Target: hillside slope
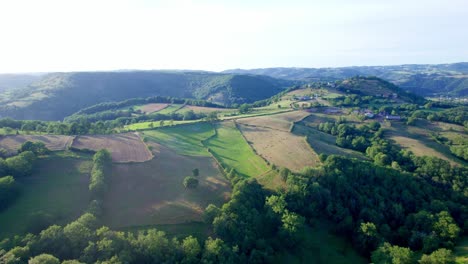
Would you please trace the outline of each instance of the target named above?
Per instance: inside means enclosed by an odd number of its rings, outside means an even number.
[[[460,62],[462,63],[442,64],[438,64],[432,65],[428,64],[412,65],[378,66],[345,67],[335,68],[271,68],[244,70],[240,69],[227,70],[226,73],[247,74],[263,75],[278,78],[293,80],[316,81],[333,81],[352,77],[357,75],[366,76],[375,76],[391,82],[405,89],[422,96],[435,95],[468,96],[468,62]]]
[[[185,98],[207,99],[217,103],[228,105],[236,103],[251,102],[270,97],[293,83],[264,76],[255,76],[198,72],[139,71],[129,72],[90,72],[68,73],[56,73],[48,74],[38,81],[22,89],[17,89],[0,99],[0,118],[5,116],[22,119],[59,120],[81,109],[101,102],[118,101],[130,98],[156,96],[167,96]]]

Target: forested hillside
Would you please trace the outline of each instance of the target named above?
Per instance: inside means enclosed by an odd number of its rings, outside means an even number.
[[[204,99],[226,105],[250,102],[267,98],[290,86],[293,82],[274,79],[269,77],[197,72],[140,71],[133,71],[129,72],[91,72],[69,73],[54,73],[46,75],[41,79],[22,89],[17,89],[0,99],[0,117],[6,116],[21,119],[59,120],[83,108],[103,102],[124,100],[130,98],[156,96],[168,96],[182,98]]]
[[[276,78],[295,80],[318,81],[333,81],[352,77],[357,75],[368,76],[376,76],[392,82],[405,89],[416,93],[423,96],[437,94],[457,96],[468,96],[468,63],[464,62],[460,63],[431,65],[427,64],[398,65],[394,66],[372,66],[325,68],[271,68],[246,70],[240,69],[226,70],[227,73],[247,74],[264,75]]]

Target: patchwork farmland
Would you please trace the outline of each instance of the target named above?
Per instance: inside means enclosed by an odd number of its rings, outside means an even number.
[[[53,151],[64,150],[71,146],[74,136],[56,135],[11,135],[7,136],[0,136],[0,148],[5,148],[10,155],[16,153],[23,143],[27,141],[40,142],[44,143],[47,148]]]
[[[196,221],[201,221],[204,209],[211,203],[220,206],[230,197],[230,184],[219,171],[213,159],[209,157],[197,157],[177,154],[174,150],[155,143],[149,143],[152,147],[155,158],[144,163],[122,164],[114,164],[112,170],[112,179],[104,200],[105,213],[103,218],[106,225],[118,228],[132,226],[163,224],[181,224]],[[192,190],[186,189],[182,183],[185,177],[191,175],[194,168],[199,168],[200,173],[198,177],[199,183],[198,187]],[[124,193],[129,195],[122,195]]]

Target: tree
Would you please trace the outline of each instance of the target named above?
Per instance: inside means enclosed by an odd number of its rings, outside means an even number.
[[[193,110],[190,110],[188,111],[183,114],[183,120],[192,120],[196,119],[196,115]]]
[[[46,148],[45,144],[42,142],[35,142],[27,141],[23,143],[20,148],[19,150],[20,154],[21,152],[30,151],[37,155],[44,155],[49,153],[50,151],[50,150]]]
[[[4,177],[0,177],[0,210],[7,207],[10,203],[14,201],[14,200],[17,196],[19,192],[14,179],[12,176],[6,176]]]
[[[182,242],[182,249],[184,253],[184,263],[195,263],[199,262],[198,258],[201,252],[201,247],[197,239],[191,236],[185,238]]]
[[[5,160],[8,170],[12,176],[17,177],[21,177],[28,176],[31,174],[33,167],[33,163],[36,158],[36,157],[33,152],[29,151],[25,151],[16,156],[8,158]]]
[[[198,186],[199,182],[198,179],[192,176],[189,176],[184,178],[183,185],[188,189],[194,189]]]
[[[429,255],[424,254],[419,261],[420,264],[455,264],[455,259],[453,254],[452,251],[444,248],[442,248],[433,252]]]
[[[371,259],[373,263],[378,264],[382,263],[395,264],[409,264],[414,263],[413,252],[409,248],[405,248],[397,246],[393,246],[386,242],[371,254]]]
[[[242,114],[248,113],[249,112],[251,108],[250,105],[243,103],[245,104],[242,104],[239,108],[239,112]]]
[[[58,259],[52,255],[48,254],[41,254],[29,260],[29,264],[60,264],[60,263],[59,259]]]
[[[199,176],[199,170],[200,169],[196,168],[192,170],[192,175],[196,177],[197,176]]]

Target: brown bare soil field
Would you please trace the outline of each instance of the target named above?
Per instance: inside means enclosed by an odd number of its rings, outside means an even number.
[[[161,224],[174,224],[187,223],[195,221],[202,221],[203,210],[211,203],[220,206],[229,198],[231,190],[229,183],[219,171],[213,159],[209,157],[198,157],[181,155],[170,149],[151,142],[155,158],[144,163],[118,164],[114,165],[112,171],[112,178],[104,200],[105,211],[103,218],[105,224],[113,228],[133,226]],[[197,177],[199,181],[198,188],[191,190],[183,187],[183,179],[187,176],[191,176],[193,168],[198,168],[200,173]]]
[[[137,134],[133,133],[128,133],[124,134],[108,135],[78,136],[73,141],[72,147],[77,149],[97,151],[101,149],[106,149],[110,151],[114,162],[142,162],[150,160],[152,156],[146,145],[142,142]]]
[[[239,125],[240,129],[247,140],[256,151],[260,155],[271,163],[281,167],[285,167],[297,172],[306,166],[315,166],[320,162],[317,154],[309,146],[304,137],[295,135],[289,132],[263,127],[256,127],[243,125]]]
[[[261,116],[238,119],[237,123],[245,125],[270,128],[289,132],[290,128],[293,123],[302,119],[311,114],[305,111],[292,111],[290,112],[283,113],[272,115]]]
[[[47,148],[53,151],[64,150],[68,148],[71,144],[74,136],[54,135],[12,135],[8,136],[0,136],[0,148],[6,149],[9,154],[15,153],[20,148],[23,143],[27,141],[38,142],[43,142]]]
[[[144,113],[149,114],[147,113],[152,113],[158,111],[159,111],[167,107],[168,105],[169,104],[159,103],[150,103],[152,104],[148,104],[141,106],[140,110]]]

